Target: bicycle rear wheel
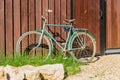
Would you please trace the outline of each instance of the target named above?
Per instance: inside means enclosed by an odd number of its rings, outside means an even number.
[[[72,39],[71,38],[70,49],[73,49],[70,53],[74,59],[74,60],[84,62],[91,62],[93,59],[95,55],[96,51],[96,42],[94,37],[93,39],[93,36],[88,32],[79,32],[75,35],[74,35]]]
[[[27,55],[31,55],[32,56],[36,54],[42,56],[40,57],[45,59],[44,60],[48,59],[48,58],[52,52],[52,48],[53,49],[51,38],[50,40],[46,35],[43,36],[41,45],[40,46],[36,48],[36,47],[38,43],[39,37],[41,36],[41,32],[34,31],[30,31],[28,32],[27,32],[23,34],[21,35],[23,36],[20,36],[17,42],[16,47],[16,53],[19,54],[25,55],[23,54]]]

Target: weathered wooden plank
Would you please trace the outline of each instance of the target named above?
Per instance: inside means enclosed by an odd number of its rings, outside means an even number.
[[[54,14],[55,12],[54,7],[55,9],[54,2],[55,4],[54,0],[49,0],[49,9],[53,10],[53,12],[51,13],[49,13],[49,22],[50,24],[54,24],[55,22],[55,15]],[[55,30],[55,27],[53,26],[48,29],[50,29],[49,32],[54,36],[54,34],[52,34]]]
[[[29,31],[34,30],[35,30],[35,3],[34,2],[36,1],[32,0],[29,0]]]
[[[29,1],[27,0],[21,0],[21,32],[22,34],[28,31],[29,23],[29,19],[28,21],[29,17]],[[26,37],[22,42],[22,51],[28,46],[29,42],[28,41],[28,37]]]
[[[33,0],[29,0],[29,6],[28,4],[29,8],[29,15],[28,13],[29,17],[29,25],[28,23],[29,27],[29,31],[31,31],[35,30],[35,1]],[[29,44],[31,44],[35,43],[35,35],[30,35],[29,38]]]
[[[112,40],[112,35],[111,37],[112,33],[112,27],[111,26],[112,22],[111,21],[112,17],[111,14],[112,16],[111,11],[111,0],[107,0],[106,3],[106,15],[107,13],[106,18],[106,48],[108,48],[112,47],[112,42],[111,44]]]
[[[118,44],[118,39],[117,34],[118,36],[117,32],[118,34],[117,29],[118,29],[117,20],[117,8],[116,3],[117,5],[117,0],[111,0],[112,2],[112,13],[111,11],[112,15],[112,20],[111,18],[112,22],[112,36],[111,34],[112,38],[112,48],[115,48],[119,46],[117,46]]]
[[[54,8],[55,12],[55,24],[60,24],[61,23],[60,20],[60,15],[61,17],[60,12],[60,7],[61,3],[60,5],[60,0],[57,1],[55,0],[55,10]],[[60,35],[61,29],[62,28],[58,26],[56,27],[55,28],[55,33],[59,33],[59,35],[56,35],[55,38],[59,41],[60,41],[61,33]]]
[[[43,0],[36,0],[36,29],[40,29],[41,27],[41,16],[42,14],[41,11],[42,13],[41,8],[42,6],[40,5],[42,4],[41,1]]]
[[[75,0],[74,3],[74,18],[76,19],[76,23],[75,26],[80,28],[84,28],[84,20],[83,22],[84,17],[83,13],[84,7],[84,3],[83,5],[84,1],[85,0]],[[81,3],[82,3],[82,4],[81,5]]]
[[[42,22],[41,24],[42,21],[41,19],[42,11],[42,0],[36,0],[36,30],[40,30],[42,26]],[[39,36],[36,36],[36,44],[38,42],[39,38]]]
[[[17,41],[20,36],[20,0],[14,0],[14,50],[16,46],[16,43]]]
[[[72,4],[71,0],[66,0],[67,2],[66,6],[67,8],[66,12],[67,10],[67,19],[71,19],[71,7],[72,9],[71,2]]]
[[[91,6],[91,2],[94,0],[90,1],[90,0],[89,1],[87,0],[82,1],[84,2],[83,5],[84,3],[83,8],[84,9],[83,12],[84,19],[83,17],[84,24],[83,22],[84,28],[89,29],[89,26],[91,26],[91,24],[88,24],[91,22],[88,23],[88,16],[92,16],[93,17],[90,12],[93,12],[89,10],[91,9],[90,8],[94,6]],[[93,19],[91,18],[89,18],[89,19]],[[81,2],[81,4],[82,4],[82,3]],[[88,6],[89,6],[89,7],[88,8]]]
[[[12,34],[13,30],[12,17],[12,0],[5,0],[6,6],[6,10],[5,8],[6,12],[5,10],[6,14],[5,12],[6,16],[6,48],[7,52],[6,50],[7,54],[6,52],[7,56],[12,54],[13,50],[13,34],[12,36],[13,32]]]
[[[42,3],[42,9],[43,15],[47,14],[45,12],[48,8],[48,0],[44,0],[42,1],[43,5]]]
[[[67,17],[67,9],[66,4],[67,6],[67,0],[61,0],[61,22],[60,20],[61,24],[64,24],[64,21]],[[61,35],[61,41],[67,40],[66,39],[67,36],[65,31],[63,31],[63,28],[60,33]],[[68,9],[68,11],[69,11],[69,10]]]
[[[101,45],[100,40],[100,5],[97,4],[100,4],[100,0],[96,0],[98,1],[94,0],[93,4],[95,4],[94,7],[96,7],[95,10],[95,12],[93,16],[94,16],[94,25],[96,26],[91,26],[93,31],[92,32],[94,33],[91,33],[95,36],[97,44],[96,42],[97,49],[97,52],[100,52],[100,43]],[[89,17],[88,16],[88,18],[89,18]],[[92,24],[92,21],[91,22]],[[95,29],[95,30],[94,31],[94,29]]]
[[[4,28],[5,30],[4,25],[4,0],[0,0],[0,31],[1,29],[0,36],[0,53],[1,51],[4,52],[5,48],[5,43],[4,36],[5,38],[4,32]]]
[[[120,48],[120,9],[119,11],[120,7],[120,4],[119,6],[120,0],[117,0],[117,12],[118,10],[117,14],[118,20],[117,18],[118,30],[118,37],[117,35],[118,39],[118,48]]]

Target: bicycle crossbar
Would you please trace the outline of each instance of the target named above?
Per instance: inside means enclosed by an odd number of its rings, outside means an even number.
[[[59,24],[44,24],[47,26],[60,26],[63,27],[61,26],[66,27],[70,27],[71,25]]]

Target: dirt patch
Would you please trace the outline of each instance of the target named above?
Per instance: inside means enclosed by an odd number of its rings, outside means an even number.
[[[98,58],[100,59],[92,63],[89,63],[89,65],[81,66],[81,73],[79,73],[79,74],[68,77],[67,80],[120,80],[120,54],[116,54],[112,55],[109,55],[101,56]]]

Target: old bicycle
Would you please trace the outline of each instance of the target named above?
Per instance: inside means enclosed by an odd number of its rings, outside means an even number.
[[[70,19],[72,20],[66,19],[64,20],[65,24],[48,24],[47,21],[48,17],[48,13],[52,12],[52,10],[46,10],[46,15],[44,16],[42,16],[43,24],[43,26],[41,30],[38,30],[26,32],[21,35],[18,40],[16,46],[16,52],[19,53],[26,53],[30,55],[31,54],[37,53],[42,54],[42,57],[46,60],[53,54],[54,48],[53,43],[57,45],[62,52],[69,52],[71,56],[72,56],[74,60],[79,61],[91,62],[93,59],[95,55],[96,51],[96,40],[94,36],[86,29],[74,28],[75,27],[71,24],[76,20],[74,19]],[[64,44],[64,46],[55,39],[48,30],[47,28],[53,26],[57,28],[57,26],[60,26],[62,28],[66,31],[67,31],[67,36],[66,40]],[[22,41],[26,38],[28,38],[29,41],[33,41],[33,43],[25,43],[25,41]],[[27,44],[28,45],[24,48],[25,49],[21,48],[21,44]],[[30,37],[30,36],[34,36],[34,38],[31,38]],[[33,39],[31,40],[29,39]],[[33,40],[34,39],[34,42]]]

